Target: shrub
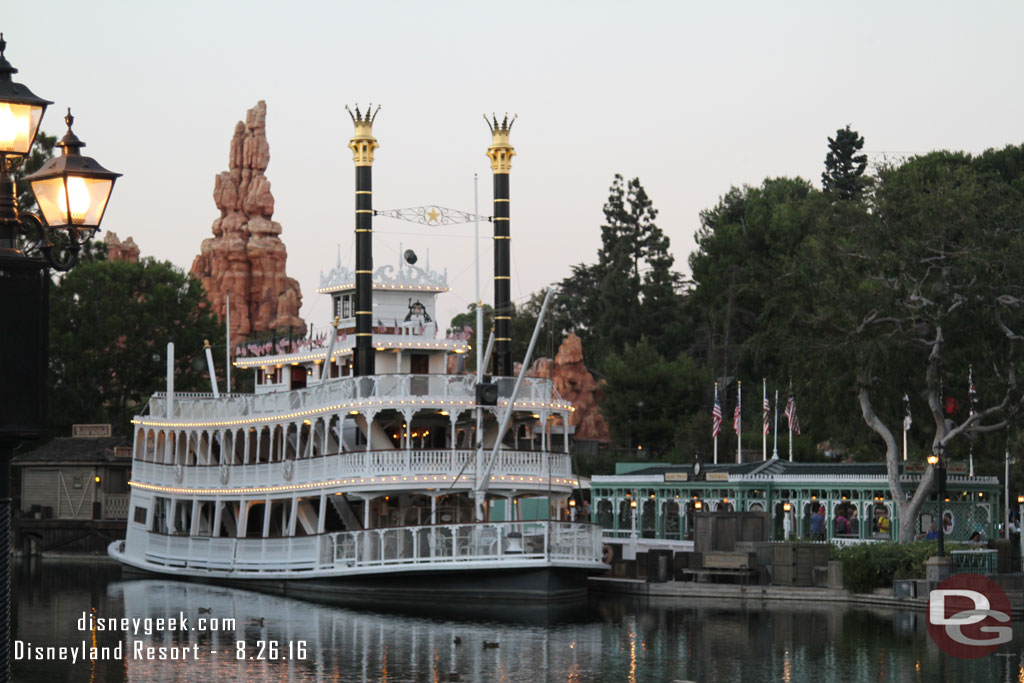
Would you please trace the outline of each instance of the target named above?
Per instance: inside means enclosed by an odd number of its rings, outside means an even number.
[[[843,576],[845,588],[853,592],[863,593],[870,592],[877,588],[891,586],[894,580],[905,579],[925,579],[925,561],[937,552],[937,544],[932,541],[919,541],[911,544],[902,544],[887,542],[858,544],[835,549],[832,554],[834,559],[840,559],[843,564]]]

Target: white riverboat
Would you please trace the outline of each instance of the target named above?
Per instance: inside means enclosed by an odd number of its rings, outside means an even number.
[[[447,275],[417,265],[414,256],[405,253],[400,264],[369,271],[337,265],[321,278],[320,293],[330,297],[335,318],[324,338],[250,346],[234,366],[255,373],[254,394],[182,394],[169,389],[151,396],[147,414],[135,418],[131,495],[126,539],[111,544],[109,554],[130,567],[169,575],[235,582],[326,600],[370,589],[395,596],[545,598],[579,596],[588,573],[603,571],[600,528],[588,522],[561,520],[561,512],[579,483],[571,468],[568,428],[572,406],[555,393],[551,379],[523,378],[517,395],[510,371],[492,380],[497,396],[480,395],[477,375],[447,374],[449,356],[470,351],[464,334],[437,328],[436,297],[447,290]],[[369,374],[359,368],[360,345],[372,354]],[[365,334],[358,316],[372,310],[372,332]]]

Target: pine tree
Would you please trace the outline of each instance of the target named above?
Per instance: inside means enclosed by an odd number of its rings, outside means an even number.
[[[865,187],[867,179],[863,177],[866,169],[867,157],[863,154],[858,154],[864,145],[864,138],[847,126],[843,129],[837,129],[835,138],[828,138],[829,151],[825,160],[825,170],[822,175],[822,182],[825,193],[834,199],[843,200],[859,199]]]
[[[675,347],[679,340],[667,338],[663,333],[680,314],[676,291],[679,275],[671,270],[674,260],[669,251],[669,239],[654,222],[658,212],[637,177],[627,182],[616,173],[604,211],[606,221],[602,228],[602,245],[598,253],[595,319],[591,328],[596,346],[593,357],[600,361],[608,355],[621,353],[627,343],[634,343],[643,335]],[[658,348],[665,354],[669,350]]]

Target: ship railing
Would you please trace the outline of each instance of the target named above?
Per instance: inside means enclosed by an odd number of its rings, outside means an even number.
[[[543,561],[554,560],[585,563],[599,561],[601,556],[601,529],[593,524],[552,521],[519,521],[398,527],[339,532],[328,535],[327,541],[333,548],[333,566],[352,569],[404,565],[499,564],[511,561]]]
[[[524,564],[557,561],[593,566],[600,562],[602,547],[601,528],[592,523],[541,521],[494,522],[398,527],[328,533],[310,536],[274,538],[227,538],[177,535],[147,534],[146,561],[165,567],[229,571],[244,574],[366,569],[407,566],[411,568],[460,565],[497,566],[509,563]]]
[[[217,465],[201,465],[178,468],[174,465],[142,461],[133,461],[132,477],[134,481],[150,484],[219,489],[267,486],[316,484],[322,482],[371,477],[408,477],[407,484],[428,481],[428,477],[451,477],[461,473],[463,482],[467,484],[474,482],[475,450],[404,450],[352,452],[279,462],[221,467]],[[536,483],[552,478],[572,478],[571,455],[562,453],[502,450],[491,472],[495,484],[513,476],[517,482]]]
[[[254,394],[223,394],[217,400],[211,394],[195,393],[175,393],[173,414],[170,418],[193,419],[225,417],[248,417],[292,411],[315,410],[321,407],[362,399],[393,400],[414,400],[447,402],[462,401],[469,405],[475,404],[474,375],[412,374],[387,374],[364,377],[347,377],[334,379],[302,389]],[[552,380],[544,378],[525,378],[517,402],[550,401],[553,395]],[[149,400],[149,416],[156,418],[167,417],[166,392],[157,392]],[[511,378],[498,378],[499,397],[506,398],[511,395]]]
[[[127,519],[128,515],[130,494],[126,493],[122,494],[104,494],[102,501],[102,515],[104,519],[113,519],[122,520]]]
[[[314,570],[323,565],[320,559],[320,546],[322,539],[318,536],[246,539],[201,536],[167,535],[149,533],[147,537],[145,560],[166,567],[245,572],[288,571]]]

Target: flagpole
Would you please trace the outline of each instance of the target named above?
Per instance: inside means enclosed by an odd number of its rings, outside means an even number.
[[[788,427],[788,458],[791,463],[793,460],[793,422],[792,415],[788,415],[787,419]],[[789,387],[789,394],[787,408],[789,407],[790,403],[794,401],[791,378],[790,380]]]
[[[774,409],[774,424],[773,429],[774,433],[773,438],[773,460],[778,458],[777,440],[778,436],[777,424],[778,418],[778,389],[775,390]]]
[[[762,457],[763,461],[767,461],[767,433],[765,429],[767,422],[767,413],[765,409],[768,403],[766,389],[766,378],[763,378],[762,382],[763,386],[763,395],[762,410],[763,414],[762,427]]]
[[[792,423],[788,420],[789,423],[788,428],[788,458],[791,463],[793,460],[793,451],[792,444],[793,436]]]
[[[741,406],[741,381],[738,381],[737,408],[736,430],[737,436],[737,464],[742,463],[741,448],[742,413]]]
[[[905,416],[903,423],[903,460],[906,461],[908,457],[907,434],[912,423],[912,419],[910,413],[909,395],[905,392],[904,397]]]
[[[230,326],[230,291],[226,293],[225,317],[226,351],[226,393],[231,394],[231,349]]]
[[[716,432],[713,436],[714,443],[713,454],[713,460],[714,464],[718,464],[718,433]],[[718,402],[719,399],[718,394],[718,384],[717,382],[714,383],[715,401],[716,406],[719,405]]]
[[[973,381],[973,365],[969,363],[969,416],[973,417],[975,410],[975,391]],[[974,477],[974,461],[973,457],[974,449],[974,440],[971,438],[969,452],[969,477]]]
[[[1005,454],[1004,492],[1004,537],[1010,539],[1009,524],[1009,518],[1010,500],[1009,493],[1010,457],[1008,446],[1008,443]]]

